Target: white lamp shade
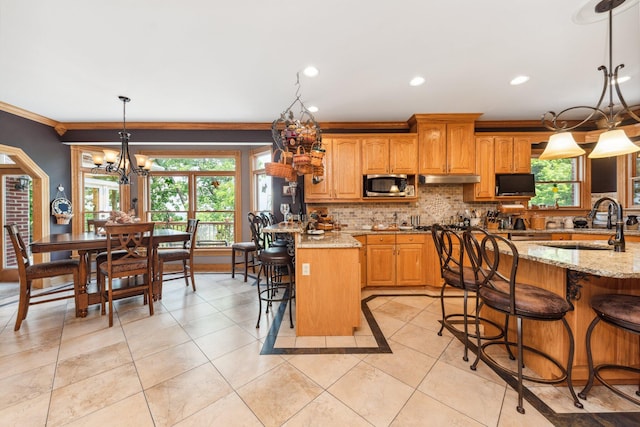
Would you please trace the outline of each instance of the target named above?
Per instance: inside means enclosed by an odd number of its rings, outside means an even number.
[[[98,166],[102,165],[104,162],[104,154],[100,153],[93,153],[92,156],[93,163]]]
[[[634,144],[626,135],[623,129],[617,129],[613,130],[610,130],[601,134],[595,147],[588,157],[591,158],[600,158],[611,157],[628,154],[640,151],[640,147]]]
[[[103,150],[104,152],[104,161],[110,164],[111,164],[115,163],[119,155],[119,152],[112,150]]]
[[[550,137],[546,147],[543,153],[539,157],[540,160],[550,160],[575,157],[585,154],[585,150],[578,145],[570,132],[562,132],[554,134]]]
[[[136,159],[137,167],[143,168],[147,160],[147,156],[146,155],[136,154],[134,155]]]

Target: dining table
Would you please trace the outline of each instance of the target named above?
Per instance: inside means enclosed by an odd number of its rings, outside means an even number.
[[[78,283],[74,283],[74,288],[76,295],[76,317],[87,317],[89,305],[101,303],[99,292],[89,292],[87,284],[89,254],[93,252],[106,251],[107,247],[107,241],[105,233],[98,233],[93,232],[72,233],[52,234],[32,242],[30,246],[32,253],[41,253],[63,251],[77,251],[79,259],[79,268]],[[154,291],[154,295],[160,295],[159,291],[162,284],[162,277],[158,277],[158,268],[157,249],[162,244],[189,241],[190,233],[173,229],[155,228],[153,234],[153,255],[152,276]]]

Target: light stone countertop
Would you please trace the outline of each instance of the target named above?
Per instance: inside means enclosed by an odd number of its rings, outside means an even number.
[[[572,240],[570,241],[517,241],[513,242],[519,253],[520,258],[539,262],[603,277],[620,278],[640,278],[640,243],[626,243],[626,252],[615,252],[612,247],[603,240]],[[561,246],[575,246],[576,244],[603,249],[602,250],[566,249],[548,246],[548,245]]]
[[[313,249],[320,248],[325,248],[329,249],[334,248],[359,248],[362,246],[350,233],[334,232],[326,232],[323,234],[315,234],[311,235],[307,234],[299,234],[296,241],[296,247],[302,249],[309,248]]]

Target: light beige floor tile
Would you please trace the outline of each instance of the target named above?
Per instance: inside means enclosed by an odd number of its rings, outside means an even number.
[[[117,327],[109,328],[106,322],[103,328],[91,333],[86,334],[81,336],[77,336],[64,341],[60,345],[60,349],[59,360],[62,360],[91,352],[98,349],[125,341],[125,337],[121,328]]]
[[[394,297],[393,301],[416,308],[420,310],[424,309],[435,301],[437,300],[433,298],[425,296],[411,295],[406,296],[402,296]]]
[[[30,350],[18,353],[11,354],[0,358],[0,379],[15,375],[19,373],[28,371],[42,366],[51,364],[56,362],[58,357],[59,347],[56,343],[44,346],[36,347]]]
[[[143,393],[141,392],[117,402],[113,404],[83,417],[65,425],[71,427],[96,426],[142,427],[153,427],[154,424]]]
[[[132,362],[123,366],[85,379],[53,391],[51,397],[51,407],[48,419],[48,425],[57,426],[74,421],[98,410],[109,406],[123,399],[134,395],[143,390]]]
[[[393,354],[383,353],[369,355],[363,360],[368,363],[412,387],[417,387],[434,364],[438,360],[398,343],[391,341],[390,344]]]
[[[143,387],[145,390],[159,383],[181,374],[208,362],[207,358],[197,346],[191,341],[189,341],[164,350],[143,358],[136,360],[135,364]]]
[[[414,318],[421,310],[421,309],[402,303],[402,297],[397,297],[386,303],[376,308],[374,312],[376,315],[379,313],[387,315],[403,322],[407,322]]]
[[[217,312],[213,314],[192,320],[183,325],[184,330],[194,339],[201,337],[210,333],[218,331],[233,325],[235,323],[222,313]]]
[[[127,344],[123,341],[100,348],[89,352],[76,355],[59,361],[57,366],[54,384],[53,388],[56,389],[85,379],[91,376],[106,372],[132,362],[132,358]]]
[[[479,376],[486,379],[494,382],[497,384],[505,384],[504,380],[497,374],[485,363],[481,361],[477,364],[475,372],[469,369],[476,359],[476,355],[469,349],[468,356],[469,360],[465,362],[462,357],[464,353],[464,344],[460,341],[454,338],[438,360],[463,370],[469,370]],[[475,345],[475,338],[471,340]]]
[[[413,393],[414,389],[380,370],[364,362],[361,362],[342,377],[327,390],[329,392],[372,424],[378,426],[388,426]],[[362,393],[365,389],[368,393]]]
[[[214,403],[199,411],[180,422],[174,425],[177,427],[185,427],[218,426],[223,427],[232,426],[255,427],[263,426],[255,415],[239,397],[234,391]]]
[[[324,388],[328,387],[348,372],[348,371],[359,363],[360,359],[352,355],[344,354],[324,354],[310,355],[305,354],[303,355],[295,355],[287,361],[294,366],[318,384]]]
[[[168,311],[172,311],[186,308],[190,306],[199,304],[203,302],[203,300],[197,292],[193,292],[191,288],[184,287],[183,290],[184,294],[177,297],[171,298],[172,294],[168,293],[166,300],[164,294],[164,288],[163,291],[163,299],[156,303],[154,307],[161,307]]]
[[[0,410],[7,408],[28,399],[32,399],[43,394],[49,395],[53,381],[55,369],[55,364],[51,363],[31,370],[3,378],[0,382],[0,389],[3,397],[0,401]]]
[[[278,426],[287,420],[319,395],[323,390],[310,379],[289,364],[285,363],[236,390],[239,395],[265,426],[269,427]]]
[[[574,401],[569,391],[568,387],[561,386],[557,387],[550,385],[538,384],[529,382],[527,388],[538,397],[547,403],[547,405],[553,409],[557,413],[570,413],[578,411],[583,411],[574,407]],[[531,405],[525,404],[525,409]],[[580,391],[579,388],[576,393]],[[585,404],[582,400],[581,403]]]
[[[198,304],[191,305],[187,307],[175,310],[171,310],[170,313],[178,322],[179,324],[184,326],[187,323],[206,316],[220,312],[214,307],[206,302],[202,302]]]
[[[406,323],[398,319],[383,313],[375,311],[374,313],[375,319],[380,329],[383,334],[387,338],[391,336],[406,324]]]
[[[209,360],[213,360],[223,355],[231,352],[257,340],[252,336],[236,325],[229,327],[198,338],[194,340],[196,343],[207,356]]]
[[[4,426],[14,426],[18,427],[25,426],[45,426],[46,424],[50,399],[50,393],[42,393],[31,399],[22,399],[13,405],[0,410],[0,423]],[[2,391],[4,395],[5,390]]]
[[[361,427],[372,426],[367,421],[330,394],[326,392],[324,392],[310,403],[283,425],[287,427],[328,426],[340,426]]]
[[[232,390],[225,380],[211,364],[207,363],[187,372],[156,385],[144,391],[156,426],[170,426],[196,413],[229,394]]]
[[[152,316],[146,316],[134,322],[130,322],[122,325],[122,328],[127,338],[132,338],[138,335],[147,335],[151,329],[157,330],[165,328],[177,326],[179,324],[171,314],[167,312],[168,313],[157,313]]]
[[[374,336],[367,336],[363,335],[361,336],[357,335],[359,336],[354,336],[356,341],[357,347],[366,348],[378,347],[378,344]]]
[[[441,326],[440,320],[442,319],[441,311],[435,312],[428,309],[425,309],[415,316],[410,322],[412,324],[433,331],[439,331]]]
[[[273,369],[284,362],[283,358],[277,355],[259,355],[263,344],[257,340],[247,345],[213,360],[212,363],[231,385],[236,389],[265,373]]]
[[[549,421],[533,407],[525,401],[525,414],[520,414],[517,410],[518,397],[517,392],[510,387],[507,387],[499,422],[497,427],[550,427],[554,425]]]
[[[176,325],[167,328],[159,329],[150,329],[147,334],[138,334],[127,340],[129,346],[134,359],[136,361],[140,359],[163,350],[186,342],[190,340],[188,335],[181,326]]]
[[[79,318],[72,316],[65,319],[64,328],[62,339],[64,341],[98,331],[104,329],[108,326],[105,316],[101,315],[100,312],[99,306],[92,310],[89,310],[87,317]]]
[[[354,336],[326,336],[326,346],[329,348],[357,347],[356,341]]]
[[[13,322],[11,325],[0,334],[0,357],[25,351],[28,351],[37,347],[55,345],[59,345],[62,332],[62,326],[49,329],[30,332],[28,327],[23,324],[19,331],[13,331]]]
[[[295,343],[296,348],[326,348],[326,340],[325,336],[303,336],[296,338],[296,345]]]
[[[586,400],[579,400],[583,403],[585,411],[590,412],[614,412],[618,411],[633,412],[640,412],[640,406],[636,405],[629,401],[617,395],[605,387],[600,385],[594,385],[589,392]],[[624,391],[630,395],[637,398],[634,391],[637,390],[637,386],[630,385],[626,386],[622,385],[615,386]],[[580,392],[584,386],[578,386],[574,388],[576,393]]]
[[[251,299],[252,301],[226,309],[220,311],[235,322],[251,321],[255,324],[258,319],[259,308],[257,302],[254,302],[253,299],[257,300],[257,296],[252,296]],[[262,314],[265,315],[265,305],[263,304],[263,310]],[[277,305],[274,305],[273,309],[277,310]]]
[[[285,337],[278,336],[274,344],[274,348],[295,348],[296,337],[294,336],[283,336]]]
[[[466,415],[486,425],[497,425],[505,393],[506,385],[501,386],[477,376],[469,371],[460,369],[437,361],[433,368],[427,375],[418,388],[418,390],[450,407],[454,408]],[[462,393],[461,390],[473,390],[472,394],[468,393]]]
[[[411,324],[407,324],[398,331],[392,335],[390,339],[404,345],[412,348],[430,356],[438,359],[453,339],[450,335],[443,333],[443,336],[438,336],[434,331],[425,329]]]
[[[485,425],[475,420],[418,391],[416,391],[391,424],[391,426],[399,427],[408,426],[421,426],[444,427],[455,426],[480,427]]]

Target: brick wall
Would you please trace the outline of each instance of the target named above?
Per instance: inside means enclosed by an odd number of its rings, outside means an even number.
[[[3,204],[4,208],[4,224],[18,224],[20,232],[26,244],[30,244],[29,223],[29,189],[21,190],[16,190],[15,187],[19,181],[18,176],[5,176],[5,187],[4,192],[5,196],[5,200]],[[9,236],[3,228],[6,250],[5,254],[7,267],[16,267],[16,257]]]

